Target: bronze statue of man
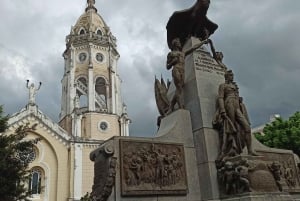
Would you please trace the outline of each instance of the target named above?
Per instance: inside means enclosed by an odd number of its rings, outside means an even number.
[[[174,83],[176,87],[175,95],[173,97],[170,104],[169,112],[174,111],[174,107],[177,102],[179,108],[182,109],[184,108],[183,99],[183,95],[184,77],[185,57],[192,52],[203,45],[208,43],[208,40],[201,41],[200,43],[189,49],[184,51],[182,49],[181,43],[179,38],[175,38],[172,42],[172,51],[168,53],[167,60],[166,68],[169,70],[173,67],[172,72],[172,76]]]
[[[223,134],[224,134],[222,143],[221,154],[222,155],[232,156],[240,154],[245,144],[249,155],[257,155],[253,150],[252,145],[250,124],[246,113],[245,112],[245,107],[241,101],[241,98],[239,97],[239,93],[237,84],[233,81],[234,75],[231,70],[227,70],[225,74],[225,82],[219,86],[218,97],[219,114],[223,120]]]

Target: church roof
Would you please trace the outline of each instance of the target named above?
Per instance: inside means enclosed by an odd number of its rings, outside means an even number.
[[[28,104],[28,105],[19,112],[16,113],[11,116],[8,121],[9,130],[12,130],[17,128],[22,125],[24,125],[28,123],[37,123],[38,126],[46,130],[48,134],[55,138],[65,145],[67,146],[71,137],[67,132],[56,123],[53,121],[47,116],[40,111],[36,105],[32,105],[34,106]]]

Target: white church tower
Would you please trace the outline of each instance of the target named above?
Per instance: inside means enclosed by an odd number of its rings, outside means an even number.
[[[117,62],[119,58],[119,54],[116,48],[116,39],[111,33],[109,28],[98,13],[95,7],[95,0],[87,0],[87,7],[74,26],[72,26],[70,34],[66,38],[66,49],[63,55],[65,60],[64,73],[62,81],[62,97],[61,101],[60,126],[69,132],[73,137],[78,138],[92,140],[105,140],[113,136],[129,136],[129,126],[130,120],[127,115],[126,106],[123,102],[121,94],[121,80],[118,74]]]

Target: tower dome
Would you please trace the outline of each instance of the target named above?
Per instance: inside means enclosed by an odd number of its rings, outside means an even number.
[[[87,6],[84,13],[80,16],[75,25],[71,27],[70,34],[66,38],[66,50],[64,54],[67,52],[71,45],[75,46],[79,46],[85,43],[92,43],[95,45],[102,45],[107,46],[111,45],[114,48],[116,48],[116,39],[111,33],[109,28],[103,19],[100,14],[98,14],[97,10],[94,5],[96,0],[87,0]],[[115,50],[117,53],[116,49]]]
[[[73,34],[78,35],[88,33],[94,33],[100,35],[108,35],[109,33],[109,29],[108,27],[101,16],[97,13],[97,9],[96,8],[92,9],[88,7],[87,6],[85,13],[82,14],[77,21],[75,25],[72,29],[71,32],[73,32]]]

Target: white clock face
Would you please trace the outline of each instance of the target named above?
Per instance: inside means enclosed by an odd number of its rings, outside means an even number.
[[[80,54],[79,52],[78,58],[80,62],[84,62],[87,58],[87,54],[85,52],[81,52]]]

